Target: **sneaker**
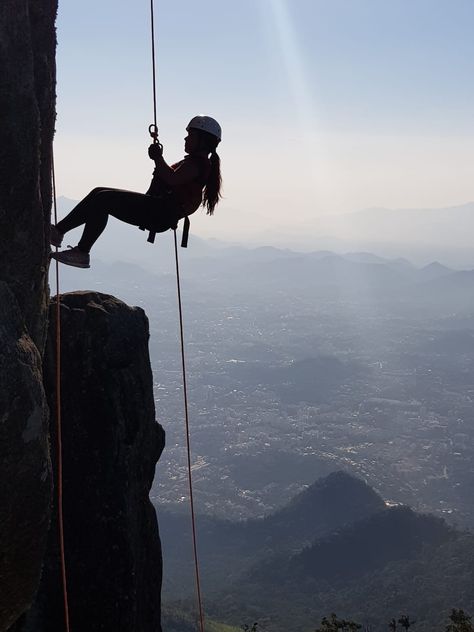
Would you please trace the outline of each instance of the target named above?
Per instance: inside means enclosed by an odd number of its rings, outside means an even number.
[[[59,248],[61,246],[63,238],[63,234],[61,234],[58,230],[55,225],[51,225],[50,230],[50,241],[51,245],[52,245]]]
[[[71,248],[73,247],[68,246],[69,250],[59,252],[55,253],[51,253],[51,258],[56,260],[67,265],[82,268],[90,268],[90,258],[89,254],[82,251],[77,247]]]

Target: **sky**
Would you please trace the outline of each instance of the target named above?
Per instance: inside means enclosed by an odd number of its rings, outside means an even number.
[[[213,218],[195,214],[192,229],[203,236],[225,237],[263,229],[269,222],[280,227],[302,225],[309,219],[374,207],[401,208],[427,208],[457,205],[474,201],[474,121],[472,113],[474,77],[474,1],[468,0],[155,0],[158,123],[166,157],[171,163],[183,157],[184,128],[191,117],[200,112],[214,116],[223,126],[223,139],[220,147],[225,195]],[[96,185],[144,191],[148,186],[153,166],[146,152],[150,140],[147,130],[153,119],[149,0],[63,0],[58,10],[56,174],[58,194],[78,200]]]

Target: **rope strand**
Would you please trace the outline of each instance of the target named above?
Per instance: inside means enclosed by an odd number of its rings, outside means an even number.
[[[190,502],[192,533],[195,573],[196,587],[200,627],[200,632],[204,632],[204,618],[201,591],[199,566],[198,559],[196,528],[192,479],[190,433],[187,392],[186,370],[185,357],[183,315],[181,296],[179,265],[178,248],[176,230],[174,230],[174,239],[177,289],[180,331],[181,355],[182,368],[185,420],[187,455],[187,459],[188,479]]]
[[[55,263],[56,289],[56,402],[56,421],[57,443],[57,484],[58,522],[61,574],[63,594],[65,625],[66,632],[70,632],[69,612],[66,569],[64,538],[63,501],[63,474],[62,451],[62,430],[61,407],[61,337],[60,314],[60,295],[59,272],[59,263],[57,259]],[[53,155],[52,160],[52,180],[53,198],[54,220],[56,225],[58,221],[55,172]],[[60,249],[56,246],[56,253]]]
[[[190,436],[188,404],[184,341],[183,313],[182,306],[179,267],[178,249],[176,231],[174,230],[174,240],[179,317],[180,328],[181,356],[183,383],[185,425],[187,452],[187,462],[190,505],[195,572],[196,592],[199,615],[200,632],[204,632],[204,618],[201,591],[200,576],[198,558],[196,528],[194,505],[194,498],[192,481]],[[155,36],[154,13],[154,0],[150,0],[151,36],[152,67],[154,130],[155,131],[154,142],[158,142],[157,110],[156,67]]]
[[[155,131],[158,132],[157,121],[157,100],[156,77],[156,64],[155,41],[154,11],[154,0],[150,0],[151,33],[151,42],[152,64],[153,97],[153,107],[154,123]]]

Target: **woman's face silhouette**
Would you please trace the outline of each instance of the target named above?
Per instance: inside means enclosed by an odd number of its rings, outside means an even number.
[[[188,133],[184,140],[185,142],[184,148],[186,153],[190,154],[198,151],[200,143],[199,134],[196,130],[190,129]]]

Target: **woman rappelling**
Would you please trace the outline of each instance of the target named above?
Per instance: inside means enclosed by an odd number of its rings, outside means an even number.
[[[66,233],[82,225],[84,229],[77,246],[64,251],[52,253],[51,257],[64,264],[82,268],[90,268],[90,250],[105,228],[109,215],[132,225],[147,229],[152,233],[175,229],[179,220],[193,214],[202,204],[207,210],[207,214],[212,215],[221,195],[220,159],[216,151],[221,138],[221,127],[216,120],[208,116],[195,116],[186,127],[188,133],[185,139],[185,158],[179,162],[170,166],[165,161],[162,154],[162,145],[156,142],[149,146],[148,155],[156,163],[151,184],[146,194],[124,190],[101,187],[93,189],[64,219],[51,226],[51,244],[59,248]]]

